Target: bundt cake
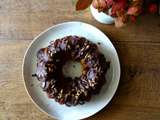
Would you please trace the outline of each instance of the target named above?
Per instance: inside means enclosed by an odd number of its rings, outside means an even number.
[[[43,90],[47,93],[49,98],[54,98],[56,102],[60,103],[61,104],[65,104],[68,106],[74,106],[79,104],[83,104],[87,101],[89,101],[92,95],[98,93],[105,82],[105,75],[109,66],[109,62],[107,62],[103,54],[100,53],[96,44],[91,42],[83,37],[75,36],[67,36],[60,39],[55,40],[51,42],[50,42],[49,46],[45,48],[41,48],[37,53],[37,67],[35,76],[36,76],[39,81],[41,81],[41,83]],[[63,73],[62,69],[65,63],[69,60],[79,62],[82,66],[82,73],[80,77],[70,78],[72,77],[66,77]]]

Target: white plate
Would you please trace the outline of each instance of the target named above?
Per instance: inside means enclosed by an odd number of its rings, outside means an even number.
[[[30,45],[25,55],[23,66],[23,75],[26,89],[29,95],[38,108],[54,118],[62,120],[70,120],[83,119],[88,117],[91,116],[99,111],[107,105],[110,101],[115,93],[117,89],[120,77],[120,65],[117,53],[114,47],[107,36],[98,29],[95,27],[91,25],[84,23],[74,21],[76,22],[68,22],[56,25],[46,30],[36,37]],[[53,100],[54,99],[49,99],[46,94],[41,90],[39,81],[32,77],[32,74],[35,73],[36,65],[36,54],[39,49],[48,45],[49,45],[49,42],[58,38],[61,38],[69,35],[75,35],[82,36],[95,43],[101,42],[100,43],[99,48],[101,52],[105,55],[107,61],[111,61],[110,69],[109,70],[106,75],[107,80],[106,84],[102,87],[100,94],[93,96],[90,102],[86,102],[84,105],[80,105],[73,107],[68,107],[64,105],[60,105]]]

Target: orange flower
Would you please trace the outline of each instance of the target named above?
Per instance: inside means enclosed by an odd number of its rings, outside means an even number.
[[[109,15],[113,17],[115,17],[115,25],[116,27],[120,27],[124,26],[128,19],[132,21],[133,22],[135,22],[137,16],[141,14],[143,9],[142,6],[145,0],[77,0],[79,1],[77,6],[78,6],[77,8],[83,9],[90,5],[92,2],[93,7],[97,9],[100,12],[104,12]],[[148,6],[148,10],[150,13],[154,13],[158,10],[158,6],[155,4],[153,4]]]
[[[93,0],[93,3],[92,4],[94,8],[98,9],[98,11],[105,11],[107,8],[107,2],[106,4],[105,0]]]
[[[112,7],[112,11],[111,12],[112,16],[117,16],[117,11],[118,13],[124,11],[127,5],[126,0],[117,0],[117,1],[113,3]]]
[[[139,6],[132,6],[134,7],[130,7],[127,12],[128,15],[138,16],[142,11],[142,8]]]

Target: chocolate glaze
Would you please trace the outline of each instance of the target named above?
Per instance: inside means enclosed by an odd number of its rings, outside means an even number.
[[[102,86],[105,82],[105,74],[107,70],[109,67],[109,62],[106,62],[104,55],[101,54],[98,50],[98,49],[97,45],[87,40],[83,37],[73,36],[66,36],[66,37],[52,41],[48,47],[40,49],[37,53],[37,63],[36,76],[38,80],[42,82],[42,89],[47,93],[49,98],[53,98],[58,102],[61,104],[65,104],[68,106],[74,106],[78,104],[83,104],[86,102],[84,101],[89,101],[92,95],[95,94],[99,93],[100,90]],[[69,77],[65,77],[63,74],[62,69],[63,65],[69,60],[71,60],[76,61],[81,63],[83,67],[82,75],[73,79]]]

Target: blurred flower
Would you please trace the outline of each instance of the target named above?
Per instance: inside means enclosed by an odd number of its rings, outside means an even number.
[[[93,0],[93,3],[92,4],[94,8],[98,9],[98,11],[105,11],[107,8],[107,2],[106,4],[105,0]]]
[[[113,0],[105,0],[106,3],[108,8],[112,6],[114,2]]]
[[[158,11],[158,7],[157,4],[153,3],[150,3],[148,6],[148,12],[151,13],[156,13]]]
[[[112,16],[117,16],[117,14],[122,13],[124,10],[125,12],[126,5],[127,7],[126,0],[115,0],[117,1],[113,3],[112,7],[112,11],[111,12]]]
[[[143,0],[78,0],[77,9],[81,9],[80,10],[84,9],[92,3],[93,7],[97,9],[99,12],[103,12],[115,18],[115,26],[117,27],[121,27],[129,20],[133,22],[135,22],[137,17],[138,16],[142,13],[142,9],[144,11],[145,8],[144,5],[147,5],[147,11],[150,13],[156,13],[158,10],[158,5],[154,3],[149,3],[152,1],[148,0],[149,1]]]
[[[139,6],[132,6],[134,7],[130,7],[127,12],[128,15],[138,16],[142,11],[142,8]]]

